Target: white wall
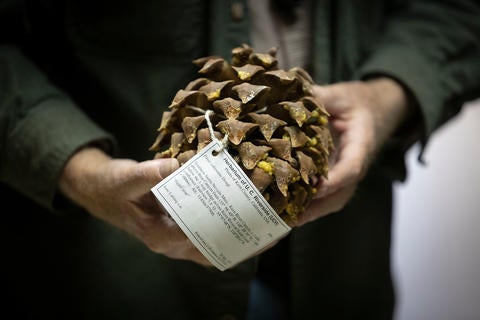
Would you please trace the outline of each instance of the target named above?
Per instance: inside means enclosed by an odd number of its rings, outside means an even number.
[[[480,320],[480,99],[466,105],[460,114],[435,133],[426,150],[425,159],[428,165],[422,166],[416,161],[418,145],[408,153],[409,176],[406,183],[395,185],[396,198],[394,223],[393,260],[398,297],[396,320]]]

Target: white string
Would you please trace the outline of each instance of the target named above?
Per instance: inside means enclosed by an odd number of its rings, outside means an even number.
[[[228,133],[226,133],[222,139],[222,140],[217,139],[214,133],[214,131],[212,123],[210,119],[210,114],[214,112],[211,110],[207,110],[205,113],[205,118],[207,122],[208,127],[212,141],[214,141],[221,144],[221,146],[219,150],[215,150],[218,152],[222,151],[223,149],[227,148],[228,144]]]

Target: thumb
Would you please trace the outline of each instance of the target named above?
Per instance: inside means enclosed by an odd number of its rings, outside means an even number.
[[[164,158],[166,159],[161,159],[151,160],[154,161],[158,161],[159,163],[159,172],[162,180],[163,179],[167,177],[167,176],[179,168],[179,164],[177,160],[178,159],[170,158]]]
[[[146,184],[150,186],[156,185],[158,183],[174,171],[179,167],[177,160],[172,158],[164,158],[158,159],[145,161],[139,163],[133,173],[135,183],[139,183],[140,186],[144,186]]]

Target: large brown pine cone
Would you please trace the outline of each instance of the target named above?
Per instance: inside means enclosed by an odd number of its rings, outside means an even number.
[[[210,56],[197,59],[192,62],[199,67],[200,77],[190,82],[185,88],[178,91],[169,107],[170,111],[164,111],[156,140],[149,150],[156,152],[155,158],[177,158],[181,166],[212,140],[205,117],[206,110],[213,110],[209,117],[215,129],[216,136],[220,139],[228,133],[228,151],[235,159],[283,220],[292,225],[308,205],[316,191],[312,183],[317,175],[327,177],[328,171],[328,157],[333,148],[332,138],[328,126],[329,114],[321,104],[311,96],[311,88],[314,82],[307,72],[301,68],[293,68],[287,71],[278,68],[274,48],[267,53],[256,53],[248,44],[233,49],[230,63],[219,56]]]

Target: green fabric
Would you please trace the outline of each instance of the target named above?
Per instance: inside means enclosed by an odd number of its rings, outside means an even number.
[[[1,135],[0,152],[1,156],[0,177],[1,181],[22,192],[30,198],[42,205],[51,208],[55,197],[58,177],[63,166],[70,156],[77,148],[93,141],[108,140],[112,141],[112,137],[96,125],[74,106],[73,102],[66,95],[55,88],[38,71],[16,48],[4,47],[0,49],[0,103]]]
[[[219,55],[228,59],[231,54],[231,49],[245,43],[250,44],[248,32],[249,24],[249,19],[247,9],[247,1],[245,0],[240,1],[236,0],[213,0],[209,5],[210,18],[209,25],[209,31],[211,35],[209,38],[209,51],[213,54]],[[235,4],[243,6],[245,17],[238,21],[232,19],[231,12],[231,6]]]
[[[153,143],[162,113],[177,91],[198,75],[191,61],[200,56],[219,54],[227,58],[232,47],[248,41],[248,9],[243,20],[233,21],[229,7],[236,1],[212,1],[190,0],[56,1],[12,0],[0,4],[0,192],[4,205],[15,208],[4,215],[1,250],[7,261],[2,267],[2,274],[10,275],[4,290],[9,293],[5,310],[14,308],[21,318],[106,319],[215,319],[229,313],[240,319],[245,315],[249,283],[256,271],[256,263],[278,269],[291,290],[288,305],[292,306],[293,318],[300,319],[313,315],[333,319],[365,318],[386,319],[393,313],[393,293],[389,261],[392,178],[404,178],[403,154],[407,146],[397,143],[374,165],[352,201],[345,210],[295,230],[286,241],[293,258],[281,260],[265,255],[225,272],[209,270],[184,261],[173,261],[153,253],[127,235],[83,213],[57,216],[51,214],[58,176],[70,155],[85,144],[100,140],[116,145],[115,156],[145,161],[153,156],[147,149]],[[479,8],[475,1],[339,1],[320,0],[312,8],[312,54],[311,70],[318,83],[325,84],[385,74],[400,81],[414,97],[422,113],[425,144],[436,128],[453,116],[465,101],[479,95]]]
[[[374,52],[360,68],[357,75],[361,78],[372,74],[383,74],[396,79],[406,86],[413,95],[421,110],[424,121],[423,147],[435,130],[458,111],[466,100],[479,95],[480,81],[480,65],[478,61],[480,54],[478,33],[480,29],[479,8],[470,1],[459,1],[445,2],[439,5],[438,1],[415,1],[388,23],[374,48]]]

